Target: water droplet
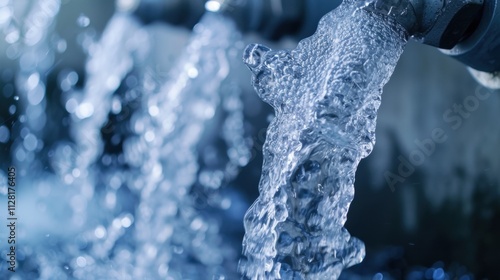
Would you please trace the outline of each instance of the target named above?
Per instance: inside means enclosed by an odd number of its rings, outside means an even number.
[[[157,106],[153,105],[154,106],[150,106],[148,110],[149,114],[153,117],[154,117],[158,116],[159,112],[159,108]]]
[[[205,8],[207,11],[214,12],[218,12],[221,8],[221,4],[220,0],[218,1],[214,0],[210,0],[205,3]]]
[[[436,268],[438,269],[434,270],[433,275],[433,280],[441,280],[445,279],[445,275],[446,276],[443,269],[441,268]]]
[[[98,239],[101,239],[105,237],[107,233],[106,229],[101,225],[99,226],[95,229],[94,234]]]
[[[5,37],[5,41],[10,44],[14,44],[15,43],[19,40],[20,36],[20,34],[18,30],[16,29],[8,33],[7,34]]]
[[[35,151],[37,147],[38,143],[38,140],[35,135],[34,135],[30,133],[24,138],[23,144],[27,151]]]
[[[70,98],[66,103],[65,106],[65,110],[66,108],[67,112],[72,113],[70,114],[74,113],[78,106],[78,102],[74,98]]]
[[[116,115],[120,113],[122,109],[122,105],[121,101],[118,97],[114,97],[112,103],[111,112]]]
[[[59,53],[63,53],[65,52],[67,48],[67,44],[66,40],[62,39],[61,39],[57,41],[56,48]]]
[[[86,102],[79,105],[76,110],[76,116],[81,119],[84,119],[89,117],[93,115],[94,111],[94,106],[90,103]]]
[[[82,13],[77,19],[77,22],[78,26],[83,27],[88,27],[90,24],[90,20],[86,15]]]
[[[198,69],[197,69],[194,67],[188,67],[187,73],[190,78],[193,79],[197,77],[198,75]]]
[[[121,225],[125,228],[129,228],[132,224],[134,220],[133,216],[130,214],[126,214],[121,220]]]
[[[87,261],[85,257],[79,256],[78,258],[77,256],[76,262],[77,266],[82,267],[82,268],[86,266],[87,265]]]
[[[154,141],[155,137],[155,133],[152,131],[147,131],[145,134],[144,138],[147,142],[151,142]]]
[[[119,77],[115,75],[114,75],[107,77],[106,84],[107,88],[109,91],[113,91],[117,89],[120,85],[120,81],[121,82]]]
[[[10,132],[8,128],[6,126],[2,125],[1,127],[0,125],[0,143],[7,143],[10,139]]]
[[[16,113],[17,109],[16,105],[12,104],[13,105],[9,106],[9,114],[14,115]]]

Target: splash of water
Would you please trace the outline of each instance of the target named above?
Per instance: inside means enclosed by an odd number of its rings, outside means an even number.
[[[19,94],[20,108],[23,114],[20,118],[23,128],[27,133],[14,143],[13,158],[20,164],[20,173],[25,174],[31,169],[43,170],[42,164],[38,158],[44,146],[44,129],[47,121],[46,108],[47,104],[46,97],[46,75],[54,63],[54,52],[51,46],[51,33],[55,26],[55,19],[59,11],[61,3],[57,0],[40,1],[34,1],[22,24],[22,28],[17,28],[12,22],[8,26],[6,40],[10,45],[7,53],[10,58],[18,58],[19,64],[19,70],[16,76],[16,82]]]
[[[13,1],[11,0],[0,1],[0,28],[5,36],[5,40],[8,44],[12,44],[18,41],[20,37],[20,31],[14,19]]]
[[[132,118],[132,127],[137,136],[128,140],[125,145],[125,153],[128,164],[138,169],[131,175],[130,188],[139,193],[140,201],[136,213],[136,242],[137,250],[133,275],[138,279],[172,277],[176,279],[201,279],[209,275],[217,275],[223,271],[222,267],[230,257],[234,260],[235,254],[232,249],[226,247],[218,234],[218,224],[195,209],[194,203],[189,194],[192,185],[196,182],[199,170],[197,148],[205,132],[205,128],[213,118],[221,101],[221,86],[230,72],[230,60],[228,53],[240,36],[233,22],[219,15],[207,13],[195,27],[193,36],[182,56],[171,71],[167,81],[158,92],[150,92],[145,101],[145,108]],[[243,108],[237,103],[229,106],[230,111],[238,112]],[[210,178],[217,178],[215,174],[224,174],[224,169],[212,171]],[[220,180],[209,187],[217,188],[222,184]],[[228,136],[229,140],[233,139],[235,132]],[[244,155],[236,157],[245,162]],[[235,102],[228,97],[227,102]],[[233,112],[230,116],[238,116]]]
[[[69,203],[58,203],[58,208],[42,212],[38,217],[45,226],[37,229],[35,235],[30,233],[20,276],[29,279],[84,279],[91,277],[102,279],[202,279],[209,275],[214,279],[235,278],[237,273],[235,264],[238,254],[220,236],[218,221],[199,210],[190,194],[191,187],[196,181],[208,188],[217,189],[225,183],[223,179],[217,182],[202,182],[201,173],[210,171],[231,178],[235,175],[234,169],[247,163],[250,157],[249,147],[245,143],[243,135],[243,115],[239,89],[230,76],[232,64],[240,59],[236,56],[243,49],[241,43],[235,45],[241,36],[232,22],[210,12],[196,27],[190,43],[158,92],[149,92],[151,80],[144,80],[144,107],[132,117],[130,129],[137,135],[127,140],[123,154],[128,166],[113,166],[101,171],[99,161],[105,148],[100,134],[110,112],[116,109],[113,95],[119,83],[137,62],[134,55],[137,50],[129,41],[148,42],[147,38],[139,39],[134,35],[142,36],[139,26],[122,15],[114,15],[99,43],[89,46],[89,61],[87,65],[87,81],[82,92],[72,89],[78,78],[75,72],[65,72],[60,79],[61,87],[68,96],[65,107],[72,115],[72,133],[74,144],[61,141],[56,146],[52,164],[60,178],[46,174],[31,186],[40,193],[51,193],[50,198]],[[198,165],[198,149],[210,128],[221,125],[222,137],[227,147],[226,161],[219,161],[216,167],[206,164],[203,172]],[[226,111],[218,124],[212,124],[216,110]],[[58,222],[48,216],[57,210]],[[48,203],[44,197],[32,205]],[[57,232],[63,222],[65,230]]]
[[[148,51],[147,36],[136,20],[129,15],[117,13],[113,16],[107,26],[99,42],[89,47],[89,59],[86,65],[86,82],[83,92],[75,91],[66,102],[66,108],[72,116],[75,123],[71,132],[76,144],[82,162],[78,164],[84,169],[94,162],[103,149],[100,131],[105,124],[111,111],[113,94],[117,89],[124,78],[132,69],[135,63]]]
[[[126,212],[116,214],[111,210],[96,213],[93,209],[101,208],[101,200],[110,201],[109,197],[101,197],[94,193],[94,188],[99,182],[98,178],[101,174],[94,164],[102,153],[103,145],[100,133],[110,111],[112,95],[125,75],[129,72],[137,61],[136,56],[143,54],[147,48],[147,41],[136,22],[129,16],[117,13],[110,21],[100,41],[95,43],[87,36],[84,41],[84,47],[89,54],[89,59],[86,66],[87,80],[85,87],[82,91],[77,91],[73,88],[79,78],[75,71],[66,71],[60,75],[60,86],[67,98],[65,108],[72,116],[73,120],[71,128],[74,144],[61,141],[57,143],[50,161],[59,178],[45,172],[38,178],[28,175],[26,186],[33,190],[35,194],[29,204],[36,205],[28,208],[26,216],[32,217],[32,213],[38,213],[36,220],[30,220],[26,246],[20,248],[26,258],[19,273],[22,277],[33,279],[68,279],[68,275],[78,279],[87,278],[90,268],[97,276],[125,279],[118,265],[116,270],[110,271],[107,266],[111,263],[120,264],[125,262],[123,250],[116,250],[117,255],[110,261],[106,260],[117,241],[123,236],[134,221],[132,215]],[[44,78],[52,68],[54,57],[54,50],[63,51],[60,39],[55,46],[47,43],[56,37],[51,31],[52,23],[58,12],[60,0],[36,1],[25,21],[26,34],[23,43],[27,46],[19,51],[21,71],[18,80],[18,87],[28,102],[26,112],[34,116],[34,122],[27,121],[28,127],[44,133],[48,131],[41,121],[45,119],[46,107]],[[40,143],[41,139],[29,135],[24,138],[34,143]],[[52,204],[54,200],[68,202],[58,203],[58,207],[46,207]],[[73,240],[72,235],[76,235],[75,242],[63,243],[68,240]],[[46,244],[51,244],[52,250],[47,252]],[[50,199],[45,196],[49,193],[53,195]],[[116,179],[114,184],[107,184],[116,188]],[[30,167],[23,163],[22,168]],[[19,156],[19,147],[15,151]],[[56,230],[64,227],[64,231]]]
[[[354,176],[359,161],[370,153],[375,141],[376,114],[381,101],[382,88],[392,73],[406,42],[407,35],[401,27],[390,19],[371,13],[360,7],[359,1],[345,1],[342,5],[323,18],[315,35],[302,41],[294,51],[273,51],[263,45],[249,45],[244,54],[245,62],[254,74],[253,85],[261,98],[275,108],[276,117],[269,126],[264,150],[264,163],[259,187],[260,195],[245,216],[244,260],[240,263],[240,269],[247,278],[255,279],[336,279],[344,268],[361,262],[365,254],[363,242],[351,236],[344,227],[349,206],[354,196]]]
[[[90,42],[91,38],[84,39],[82,43],[89,53],[89,58],[86,64],[86,82],[82,91],[75,90],[70,86],[75,84],[78,77],[75,72],[71,72],[64,77],[61,82],[61,88],[69,91],[65,106],[66,110],[70,113],[73,121],[70,131],[74,144],[62,142],[58,143],[51,164],[65,184],[74,186],[75,191],[71,199],[81,201],[86,205],[92,199],[99,174],[93,166],[102,154],[104,147],[104,143],[101,134],[112,108],[113,100],[113,95],[126,75],[132,70],[134,65],[143,59],[148,50],[148,40],[147,35],[136,20],[129,15],[117,13],[110,20],[100,40],[95,43]],[[77,226],[83,226],[86,218],[85,207],[80,207],[81,203],[73,203],[74,216],[73,223]]]

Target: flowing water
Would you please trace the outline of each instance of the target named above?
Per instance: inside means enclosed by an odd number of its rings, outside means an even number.
[[[56,141],[50,149],[49,156],[55,175],[37,168],[23,177],[20,189],[35,190],[37,194],[25,201],[24,217],[30,217],[19,233],[26,242],[19,250],[20,277],[30,279],[206,279],[234,279],[238,253],[223,236],[213,208],[227,210],[232,200],[218,193],[250,159],[251,155],[244,133],[243,108],[238,85],[232,81],[233,63],[241,50],[240,35],[233,22],[219,15],[207,13],[196,27],[185,51],[164,80],[145,73],[128,79],[150,50],[148,33],[130,16],[117,14],[111,19],[100,41],[95,43],[83,33],[81,42],[89,55],[83,90],[75,89],[79,76],[73,71],[64,71],[58,76],[66,110],[69,115],[70,141]],[[244,258],[239,266],[245,277],[256,279],[332,279],[338,277],[343,268],[359,263],[364,257],[364,245],[343,227],[354,193],[353,184],[357,163],[373,149],[376,114],[381,98],[381,89],[391,74],[406,41],[405,32],[390,20],[367,12],[353,1],[346,2],[323,19],[315,35],[301,42],[295,51],[273,51],[261,45],[250,45],[245,52],[245,61],[254,74],[254,85],[260,97],[275,108],[276,116],[268,129],[259,197],[245,216]],[[23,125],[12,155],[21,167],[29,171],[30,163],[45,146],[47,110],[45,78],[54,65],[54,50],[64,51],[65,44],[60,41],[50,46],[49,31],[59,10],[59,0],[37,1],[27,18],[23,45],[16,45],[16,27],[7,16],[0,23],[11,47],[9,58],[19,60],[18,90],[24,105]],[[121,130],[106,130],[110,115],[124,114],[128,96],[141,92],[140,107],[123,121],[129,125]],[[111,160],[106,150],[106,141],[122,144],[123,152]],[[206,193],[202,206],[193,193],[194,189]],[[82,28],[89,26],[89,19],[82,14],[77,21]],[[121,97],[119,92],[124,83],[131,86]],[[5,177],[1,173],[0,184],[5,185]],[[111,134],[111,140],[102,138],[105,133]]]
[[[19,60],[19,70],[16,76],[16,84],[18,91],[19,104],[14,109],[24,113],[20,119],[25,133],[24,139],[14,144],[14,157],[17,162],[24,163],[19,170],[24,173],[33,168],[41,168],[40,153],[44,146],[43,138],[47,121],[46,109],[47,105],[46,90],[46,76],[54,63],[55,53],[51,43],[51,34],[54,28],[56,18],[61,4],[59,0],[42,1],[33,1],[20,29],[13,21],[8,26],[6,40],[10,45],[7,54],[10,58]]]
[[[344,227],[349,206],[353,198],[355,171],[360,160],[369,155],[375,142],[376,114],[381,101],[382,88],[390,77],[406,43],[406,33],[399,25],[388,18],[368,12],[359,4],[363,1],[345,1],[341,6],[324,17],[314,35],[300,42],[294,51],[274,51],[262,45],[249,45],[245,51],[244,60],[253,73],[253,84],[260,97],[274,107],[276,116],[268,128],[267,138],[264,148],[264,163],[259,187],[260,195],[248,211],[244,219],[246,233],[243,243],[245,259],[241,260],[240,269],[245,276],[252,279],[336,279],[344,268],[361,262],[365,255],[364,244],[350,235]]]
[[[24,216],[31,217],[18,232],[26,242],[19,249],[20,277],[30,279],[202,279],[208,275],[213,279],[236,278],[237,248],[231,247],[219,231],[220,218],[211,209],[227,210],[234,201],[217,191],[237,175],[240,167],[246,165],[251,156],[249,143],[245,137],[241,90],[231,73],[242,51],[241,35],[231,20],[208,12],[195,28],[189,44],[168,75],[162,80],[157,73],[134,73],[149,51],[150,35],[132,17],[122,14],[115,14],[108,24],[100,40],[95,42],[83,32],[79,38],[89,56],[86,68],[84,88],[80,90],[75,86],[79,78],[75,71],[65,70],[58,75],[64,107],[71,117],[69,124],[71,141],[59,140],[52,144],[49,158],[56,175],[35,168],[20,181],[20,189],[35,190],[36,196],[21,195],[23,204],[32,205],[24,208]],[[127,114],[128,97],[141,92],[136,98],[141,106],[115,126],[109,124],[110,115]],[[107,134],[112,135],[111,140],[123,138],[123,152],[118,155],[109,156]],[[41,79],[33,80],[31,71],[28,79],[21,84],[39,86]],[[83,27],[89,26],[88,18],[81,15],[77,23]],[[46,75],[51,64],[45,68],[35,69],[40,76]],[[32,105],[44,114],[46,107],[39,102]],[[0,173],[1,192],[6,187],[4,174]],[[124,83],[131,86],[121,97],[120,90]],[[18,160],[19,166],[28,167],[23,160]],[[45,96],[45,87],[36,92]],[[192,194],[196,184],[198,198]],[[43,132],[43,126],[32,125]],[[123,130],[117,126],[127,124]]]
[[[89,42],[91,38],[82,39],[83,47],[87,49],[89,56],[86,66],[86,81],[83,90],[77,90],[73,88],[79,78],[75,71],[70,71],[61,77],[60,86],[65,92],[65,109],[71,114],[72,122],[70,132],[73,143],[61,142],[57,144],[51,164],[65,184],[72,186],[75,192],[71,199],[80,202],[72,204],[74,213],[73,223],[77,226],[82,226],[86,219],[85,207],[80,206],[86,205],[93,196],[98,173],[94,166],[103,152],[104,146],[101,131],[105,125],[112,110],[113,95],[127,74],[133,69],[134,63],[137,63],[148,49],[148,37],[132,17],[125,14],[117,14],[112,17],[99,41],[95,43]]]
[[[222,266],[230,259],[234,261],[237,254],[223,242],[219,233],[218,224],[205,213],[196,210],[193,199],[189,194],[191,188],[197,181],[209,188],[216,189],[222,185],[227,166],[210,166],[201,172],[198,162],[197,145],[208,138],[206,127],[210,125],[223,98],[228,117],[224,124],[223,133],[228,144],[229,165],[245,165],[251,155],[242,138],[242,106],[238,103],[238,89],[230,86],[225,94],[221,89],[230,72],[231,66],[231,52],[233,57],[238,53],[233,45],[240,40],[240,35],[232,21],[215,14],[207,13],[195,28],[194,33],[183,55],[172,69],[167,81],[158,92],[151,92],[146,99],[144,109],[132,118],[132,128],[138,136],[128,140],[125,146],[125,152],[128,163],[136,168],[136,173],[132,173],[131,188],[139,192],[140,200],[136,214],[136,240],[137,252],[134,264],[134,278],[139,279],[148,278],[159,279],[170,277],[177,279],[201,279],[209,275],[224,275]]]

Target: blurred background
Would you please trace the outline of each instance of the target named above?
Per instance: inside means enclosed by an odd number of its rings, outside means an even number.
[[[60,0],[0,0],[0,184],[2,217],[6,216],[6,174],[8,166],[16,166],[18,174],[18,270],[9,274],[5,260],[0,263],[1,279],[239,279],[237,267],[244,232],[243,214],[257,197],[266,127],[273,118],[272,109],[258,98],[250,83],[251,74],[241,60],[243,48],[249,43],[259,42],[276,49],[294,49],[299,39],[311,34],[316,23],[297,23],[292,10],[282,26],[250,28],[245,17],[229,9],[235,20],[215,12],[222,6],[207,5],[200,11],[186,8],[169,14],[160,9],[140,10],[136,1]],[[356,178],[356,196],[351,206],[346,227],[352,235],[366,242],[367,254],[363,263],[343,272],[343,279],[500,279],[500,180],[500,128],[497,123],[500,116],[500,92],[479,85],[463,65],[433,48],[410,41],[384,93],[377,124],[377,142],[373,153],[360,164]],[[444,134],[442,143],[434,143],[432,150],[423,151],[420,144],[434,137],[436,129]],[[0,229],[1,255],[5,259],[7,231]],[[399,170],[405,161],[412,167],[404,174]],[[326,13],[331,9],[327,6],[317,10]],[[166,14],[173,20],[158,20]]]

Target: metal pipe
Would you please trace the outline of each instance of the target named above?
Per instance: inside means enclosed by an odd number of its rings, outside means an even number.
[[[446,54],[477,70],[490,73],[500,71],[500,0],[455,0],[451,1],[445,0],[372,0],[366,5],[366,9],[392,17],[404,27],[413,38],[422,43],[440,48]],[[489,77],[498,77],[498,75],[489,75]]]
[[[477,70],[491,73],[500,71],[500,0],[366,0],[364,4],[366,9],[391,17],[398,22],[407,30],[409,35],[422,43],[442,49],[444,53]],[[219,12],[233,19],[243,32],[252,32],[271,40],[277,40],[285,36],[301,39],[311,35],[315,30],[319,21],[324,14],[340,5],[342,0],[158,0],[117,0],[117,8],[122,11],[133,13],[146,24],[151,22],[160,21],[192,28],[206,11]],[[489,77],[498,77],[498,75],[485,75]]]
[[[500,71],[500,0],[485,0],[485,4],[481,14],[481,16],[477,25],[467,38],[461,41],[449,50],[443,50],[444,53],[479,71],[488,72],[496,72]]]

